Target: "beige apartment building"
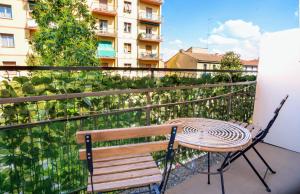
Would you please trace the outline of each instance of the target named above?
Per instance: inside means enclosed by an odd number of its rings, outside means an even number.
[[[161,24],[162,20],[161,13],[162,0],[87,0],[88,5],[97,22],[96,26],[97,28],[96,33],[98,41],[97,57],[103,66],[120,67],[159,67],[160,61],[160,44],[162,40],[161,35]],[[0,48],[0,65],[26,65],[26,57],[30,51],[30,38],[33,32],[38,29],[35,21],[31,19],[30,14],[34,6],[34,0],[0,0],[0,33],[1,37]]]

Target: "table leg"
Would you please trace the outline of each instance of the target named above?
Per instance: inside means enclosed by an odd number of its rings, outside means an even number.
[[[225,194],[224,179],[223,175],[224,169],[226,166],[226,165],[230,159],[231,153],[228,153],[221,166],[218,170],[220,174],[221,182],[221,184],[222,194]]]

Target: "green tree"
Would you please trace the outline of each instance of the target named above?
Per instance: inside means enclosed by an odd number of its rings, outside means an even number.
[[[242,70],[243,68],[242,61],[241,63],[240,55],[235,53],[232,51],[225,53],[221,60],[221,64],[220,69],[223,70]],[[238,79],[240,76],[241,78],[242,73],[238,72],[240,73],[222,73],[217,76],[223,80],[227,80],[231,82]]]
[[[58,66],[93,66],[98,64],[96,56],[96,41],[94,33],[95,25],[95,21],[90,13],[85,0],[42,0],[37,1],[32,14],[38,25],[38,31],[33,36],[32,43],[35,54],[28,57],[28,61],[34,63],[35,65]]]
[[[243,67],[242,64],[240,57],[240,55],[235,53],[232,51],[226,53],[225,54],[222,58],[221,60],[221,64],[220,69],[223,70],[242,70]]]

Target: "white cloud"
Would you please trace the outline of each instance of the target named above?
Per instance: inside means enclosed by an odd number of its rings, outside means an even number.
[[[297,18],[299,15],[299,11],[295,11],[294,14]]]
[[[214,52],[223,53],[227,51],[232,51],[236,52],[240,54],[242,58],[249,59],[258,57],[259,44],[262,34],[260,27],[256,25],[251,22],[247,22],[242,20],[228,20],[223,23],[219,24],[219,26],[213,29],[210,36],[206,39],[202,38],[199,39],[202,44],[208,44],[210,51]]]
[[[174,45],[180,45],[184,43],[180,40],[178,39],[177,39],[174,40],[169,42],[169,44]]]

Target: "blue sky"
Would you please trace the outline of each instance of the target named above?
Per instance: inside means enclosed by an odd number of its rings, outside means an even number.
[[[243,58],[254,58],[258,57],[259,43],[261,36],[265,33],[294,28],[298,28],[298,4],[299,0],[165,0],[163,7],[163,18],[162,32],[164,40],[162,52],[165,60],[181,48],[185,49],[191,46],[208,47],[211,53],[223,53],[228,50],[233,50],[241,54]]]

